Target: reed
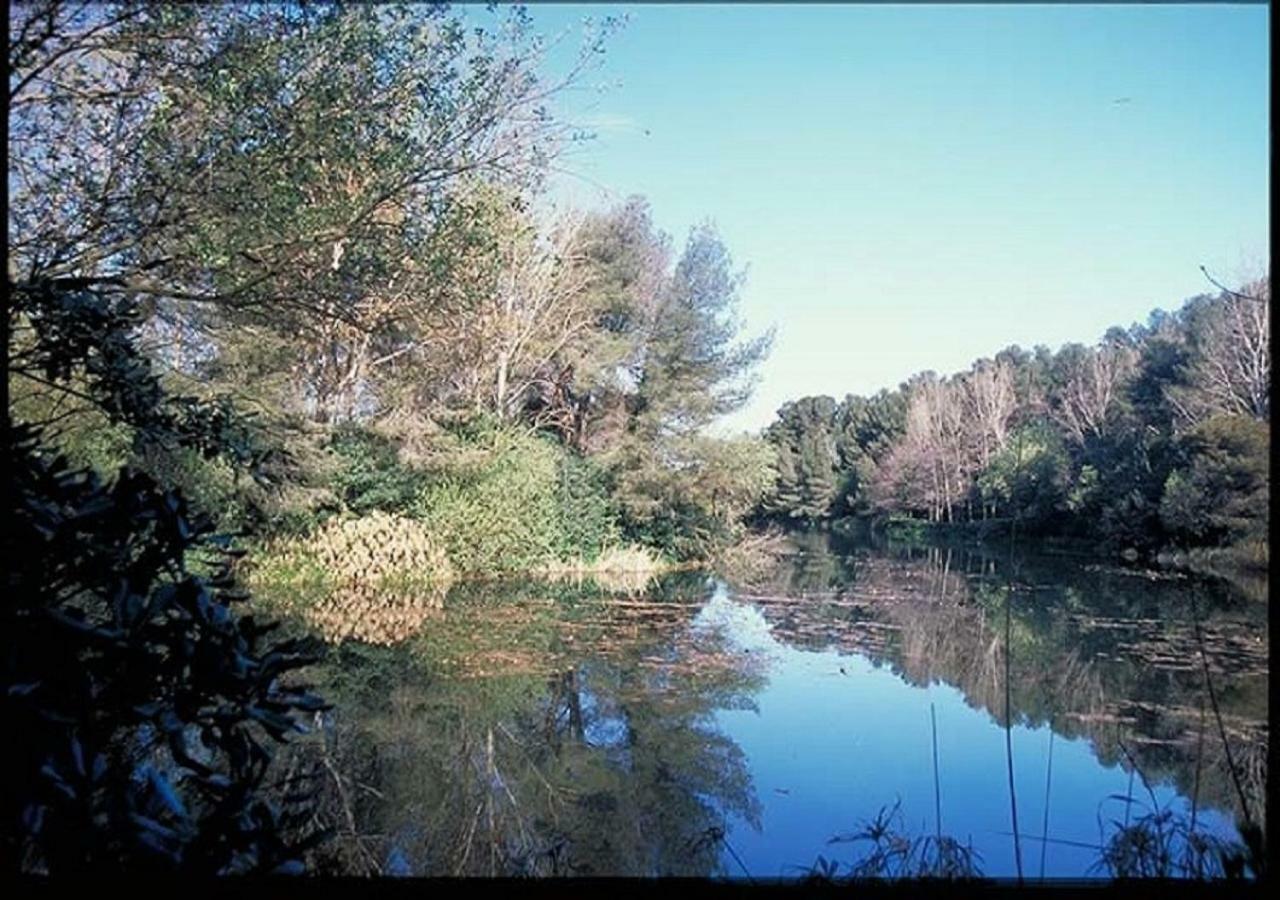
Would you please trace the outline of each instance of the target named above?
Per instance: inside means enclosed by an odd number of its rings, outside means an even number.
[[[834,836],[828,843],[858,843],[866,846],[866,852],[848,867],[845,877],[852,880],[894,878],[919,879],[923,878],[956,880],[981,878],[981,857],[973,847],[943,834],[913,836],[903,830],[899,803],[891,807],[884,807],[855,833]],[[832,880],[839,872],[838,866],[820,859],[820,867],[811,874],[825,880]]]
[[[642,594],[656,577],[671,567],[668,562],[645,547],[633,545],[607,547],[592,560],[574,560],[550,563],[536,568],[532,574],[555,581],[573,583],[590,582],[607,592],[635,596]]]

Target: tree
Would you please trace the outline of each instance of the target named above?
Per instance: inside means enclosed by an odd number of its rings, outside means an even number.
[[[842,497],[838,429],[838,406],[830,396],[806,397],[787,404],[779,410],[778,419],[766,429],[765,437],[777,449],[781,459],[778,488],[770,503],[771,511],[786,518],[812,524],[828,519],[836,510],[836,501]]]
[[[832,416],[809,412],[812,397],[784,405],[764,433],[779,451],[779,481],[765,508],[774,517],[805,519],[817,514],[828,486],[817,468],[814,435],[830,435],[834,442],[834,471],[844,500],[835,507],[862,516],[918,516],[934,523],[972,520],[979,508],[982,515],[1017,516],[1024,525],[1081,537],[1113,549],[1154,555],[1169,536],[1188,543],[1236,541],[1257,529],[1244,521],[1266,520],[1260,506],[1267,495],[1255,477],[1244,475],[1260,458],[1238,417],[1264,423],[1269,419],[1269,279],[1264,277],[1240,290],[1188,299],[1176,314],[1155,309],[1144,324],[1109,328],[1097,345],[1067,344],[1056,353],[1041,344],[1029,352],[1014,345],[949,377],[919,372],[894,392],[883,391],[872,399],[848,396]],[[1234,525],[1213,524],[1212,503],[1220,503]],[[1196,430],[1210,420],[1217,423],[1207,431]]]
[[[838,507],[843,513],[867,514],[871,511],[870,500],[871,486],[879,476],[879,468],[901,436],[905,425],[906,399],[902,392],[882,390],[870,398],[847,395],[836,414],[835,450],[838,461],[837,476],[840,482]]]
[[[545,225],[526,212],[521,197],[494,184],[476,183],[455,204],[439,228],[441,251],[430,269],[432,279],[439,279],[412,329],[417,336],[387,381],[400,377],[399,404],[429,410],[439,405],[489,411],[505,422],[529,411],[538,425],[555,424],[566,437],[572,437],[574,420],[562,393],[557,393],[582,356],[597,318],[590,291],[593,275],[584,255],[581,218],[568,213]]]
[[[4,838],[11,867],[45,872],[130,869],[218,873],[296,868],[303,845],[291,845],[288,832],[306,820],[305,810],[282,808],[267,796],[270,745],[302,727],[297,714],[323,705],[302,686],[282,684],[281,676],[314,660],[314,646],[300,641],[263,642],[271,628],[233,614],[229,604],[242,596],[205,522],[192,519],[181,496],[127,467],[107,486],[93,473],[72,471],[64,459],[45,450],[40,427],[14,422],[5,410],[11,528],[6,537],[7,578],[2,647],[5,718],[23,733],[14,762],[6,767]],[[105,311],[92,299],[63,296],[48,288],[40,294],[13,291],[10,314],[35,332],[22,362],[52,381],[79,371],[85,390],[76,392],[111,423],[130,426],[140,446],[176,445],[250,462],[255,455],[229,411],[166,394],[131,340],[130,317]],[[209,577],[194,575],[190,567],[202,554]]]
[[[635,195],[614,209],[588,215],[583,227],[583,248],[592,274],[592,305],[597,311],[596,327],[589,333],[590,347],[574,370],[575,393],[582,430],[579,445],[590,453],[616,450],[624,440],[637,407],[636,388],[644,374],[648,329],[667,290],[673,254],[669,237],[654,227],[647,201]]]
[[[1263,421],[1269,417],[1270,356],[1269,351],[1269,275],[1243,288],[1241,292],[1223,293],[1215,298],[1202,298],[1188,305],[1183,314],[1186,323],[1188,350],[1184,385],[1170,385],[1169,396],[1179,412],[1183,423],[1193,425],[1215,415],[1247,415]]]
[[[696,434],[664,440],[660,447],[663,454],[659,463],[624,457],[615,475],[616,492],[626,526],[632,535],[683,558],[699,558],[740,536],[740,519],[760,503],[777,478],[775,449],[766,442],[753,437],[719,438]]]
[[[621,320],[622,330],[636,341],[625,381],[625,436],[609,455],[623,516],[638,533],[683,553],[694,547],[705,547],[723,526],[708,509],[679,488],[689,485],[689,473],[696,472],[709,445],[699,439],[702,430],[718,417],[741,407],[750,396],[752,371],[770,349],[771,333],[741,343],[735,313],[741,276],[734,273],[729,253],[711,227],[695,228],[678,263],[668,277],[645,282],[656,294],[629,297],[638,302]],[[655,245],[639,220],[631,234],[640,239],[639,256]]]
[[[1089,436],[1102,436],[1107,429],[1109,418],[1121,397],[1121,385],[1132,373],[1137,355],[1126,345],[1108,344],[1095,349],[1072,344],[1064,346],[1054,359],[1055,383],[1050,395],[1051,410],[1064,431],[1079,445]]]
[[[735,318],[738,291],[744,276],[734,272],[728,251],[712,227],[708,225],[693,230],[665,290],[661,292],[646,324],[641,372],[636,389],[638,413],[637,427],[654,436],[694,433],[720,416],[735,411],[748,401],[752,387],[751,374],[771,348],[772,332],[738,344],[739,324]]]
[[[438,270],[437,226],[463,176],[502,179],[515,186],[535,185],[542,164],[567,132],[545,111],[544,100],[566,82],[546,84],[534,72],[547,50],[520,9],[506,13],[500,30],[469,29],[440,7],[275,5],[235,7],[71,6],[52,2],[20,7],[11,32],[12,263],[10,278],[20,285],[57,281],[117,303],[122,298],[202,331],[217,327],[224,345],[239,335],[257,343],[264,333],[288,336],[281,355],[304,408],[320,421],[348,416],[366,406],[372,372],[413,352]],[[566,77],[571,82],[597,57],[600,44],[592,39]]]
[[[979,464],[985,468],[993,454],[1004,449],[1007,442],[1009,422],[1015,411],[1016,405],[1012,366],[1006,361],[998,360],[993,363],[986,361],[977,362],[963,381],[968,422],[976,435],[980,452]]]
[[[1033,530],[1042,529],[1050,524],[1063,505],[1070,473],[1069,460],[1061,436],[1047,423],[1039,421],[1022,426],[1015,431],[1004,447],[995,454],[977,477],[976,487],[984,504],[988,504],[995,515],[1015,517],[1026,527]]]
[[[1267,534],[1269,495],[1269,428],[1249,415],[1218,415],[1204,421],[1182,436],[1189,463],[1171,472],[1165,483],[1159,509],[1161,521],[1180,540],[1197,543],[1231,541],[1263,537]]]

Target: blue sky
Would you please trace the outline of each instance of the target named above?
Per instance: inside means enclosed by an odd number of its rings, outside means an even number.
[[[532,5],[539,30],[576,29],[583,17],[627,13],[630,23],[611,40],[594,82],[612,83],[604,92],[580,91],[560,99],[562,111],[599,135],[562,162],[575,176],[559,176],[552,193],[561,202],[600,207],[636,193],[650,198],[656,223],[682,244],[690,226],[710,218],[748,275],[740,308],[752,332],[776,325],[777,339],[752,402],[717,430],[756,429],[766,424],[784,401],[808,394],[871,393],[927,368],[949,374],[1010,344],[1092,343],[1112,324],[1128,324],[1207,289],[1200,263],[1229,281],[1267,260],[1269,176],[1268,9],[1264,6],[638,6]]]

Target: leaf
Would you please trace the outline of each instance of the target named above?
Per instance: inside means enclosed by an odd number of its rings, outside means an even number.
[[[155,794],[172,814],[181,819],[188,819],[188,814],[186,808],[170,783],[155,767],[148,767],[148,777],[149,783]]]

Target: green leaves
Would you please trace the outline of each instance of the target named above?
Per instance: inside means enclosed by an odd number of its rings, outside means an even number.
[[[1160,519],[1181,540],[1225,540],[1238,541],[1266,535],[1268,523],[1269,481],[1269,427],[1247,415],[1213,417],[1187,433],[1182,440],[1190,462],[1168,475],[1160,501]]]
[[[467,438],[459,449],[473,461],[443,472],[422,493],[416,503],[417,514],[430,531],[444,541],[450,559],[463,571],[490,573],[526,570],[553,560],[568,541],[559,505],[561,496],[559,456],[564,453],[547,440],[526,436],[511,428]]]
[[[35,864],[50,872],[147,868],[207,872],[273,867],[291,859],[288,836],[261,793],[270,751],[264,742],[297,730],[296,710],[317,710],[323,703],[303,686],[280,684],[279,677],[315,660],[316,645],[291,640],[263,648],[263,628],[228,611],[235,584],[224,565],[211,584],[185,570],[187,553],[204,546],[205,526],[188,518],[185,502],[141,473],[125,471],[108,487],[93,476],[70,478],[64,460],[40,453],[37,431],[19,426],[7,459],[12,481],[10,516],[17,528],[6,540],[6,606],[3,614],[4,714],[24,735],[6,772],[8,813],[27,822],[26,835],[5,834],[10,846],[24,846]]]

